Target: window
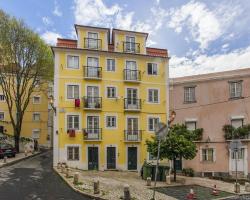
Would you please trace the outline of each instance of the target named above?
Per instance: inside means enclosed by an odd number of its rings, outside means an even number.
[[[243,126],[244,120],[243,118],[238,118],[240,119],[233,119],[231,120],[231,124],[234,128],[238,128]]]
[[[68,130],[71,129],[79,130],[79,115],[68,115],[67,118],[67,128]]]
[[[70,146],[68,147],[67,148],[67,160],[71,160],[71,161],[75,160],[79,160],[79,147],[76,147]]]
[[[4,112],[0,112],[0,121],[3,121],[4,119]]]
[[[107,87],[107,98],[116,98],[116,88],[114,87]]]
[[[79,69],[79,56],[74,56],[68,55],[67,58],[67,68],[78,69]]]
[[[150,153],[148,153],[148,160],[150,161],[157,160],[157,157],[154,156]]]
[[[88,32],[88,48],[97,49],[99,48],[98,41],[98,33],[90,32]]]
[[[67,85],[67,99],[79,99],[79,85]]]
[[[184,87],[184,102],[187,103],[191,103],[196,101],[195,98],[195,87]]]
[[[115,59],[107,59],[107,71],[115,71]]]
[[[40,104],[41,102],[41,97],[39,96],[34,96],[33,99],[33,104]]]
[[[35,139],[39,139],[40,137],[40,129],[35,129],[33,130],[32,131],[32,138]]]
[[[233,82],[229,82],[230,98],[240,98],[242,95],[242,81],[237,81]]]
[[[237,159],[235,158],[240,159],[244,159],[244,154],[245,150],[246,149],[242,148],[240,150],[236,152],[236,151],[231,152],[231,158],[233,159]]]
[[[149,117],[148,120],[148,130],[151,131],[155,131],[155,127],[159,122],[159,118],[157,117]]]
[[[106,127],[109,128],[116,128],[116,116],[107,116],[106,119]]]
[[[40,121],[40,113],[33,113],[33,121]]]
[[[148,102],[153,103],[158,103],[159,101],[159,93],[158,89],[149,89],[148,92]]]
[[[202,149],[202,161],[208,161],[213,162],[214,160],[214,149],[212,148],[205,148],[207,149]]]
[[[186,121],[185,124],[188,130],[192,131],[196,129],[196,121]]]
[[[0,94],[0,102],[3,101],[5,101],[5,96],[2,94]]]
[[[148,75],[157,75],[158,73],[157,68],[157,64],[155,63],[148,63],[147,66],[147,71]]]

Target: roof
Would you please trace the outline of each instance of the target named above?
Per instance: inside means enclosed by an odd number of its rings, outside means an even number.
[[[77,49],[77,40],[68,39],[58,38],[57,41],[56,47],[68,48]],[[165,49],[151,48],[147,47],[146,50],[147,54],[146,55],[157,57],[168,57],[168,51]],[[108,47],[108,52],[114,52],[114,44],[109,44]],[[130,52],[129,54],[131,54]]]

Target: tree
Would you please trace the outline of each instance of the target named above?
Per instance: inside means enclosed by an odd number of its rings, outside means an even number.
[[[44,89],[46,83],[50,80],[53,75],[53,57],[50,49],[39,36],[26,26],[23,21],[11,17],[0,10],[0,88],[4,94],[7,105],[11,123],[13,128],[15,144],[15,148],[19,153],[19,143],[22,126],[23,118],[33,92],[37,92]]]
[[[177,124],[170,127],[168,134],[165,139],[165,140],[161,141],[160,155],[160,159],[162,159],[166,158],[170,160],[173,160],[174,165],[173,167],[174,177],[174,181],[176,181],[176,169],[175,162],[177,158],[183,158],[189,160],[193,159],[196,155],[196,146],[194,142],[193,141],[197,138],[196,133],[195,131],[191,131],[187,130],[186,126],[184,125]],[[153,140],[147,140],[146,143],[148,151],[149,152],[154,156],[157,156],[157,151],[158,141],[156,137],[153,137]]]

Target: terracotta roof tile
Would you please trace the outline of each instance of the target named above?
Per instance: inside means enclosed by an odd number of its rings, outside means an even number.
[[[77,48],[77,40],[66,39],[58,38],[57,37],[57,42],[56,46],[59,47],[76,48]]]
[[[168,51],[165,49],[151,48],[147,47],[146,49],[147,55],[158,56],[164,57],[168,57]]]

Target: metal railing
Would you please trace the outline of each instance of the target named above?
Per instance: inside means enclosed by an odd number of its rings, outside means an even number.
[[[100,67],[84,66],[84,77],[87,78],[100,79],[102,76],[102,68]]]
[[[102,40],[100,39],[88,38],[84,38],[84,48],[93,49],[101,49],[102,47]]]
[[[130,141],[133,142],[133,141],[136,142],[140,142],[142,139],[142,130],[124,130],[124,140],[128,142]]]
[[[84,96],[83,99],[83,105],[85,109],[101,109],[102,107],[102,97],[98,97]]]
[[[86,140],[98,140],[96,141],[102,140],[102,129],[100,128],[84,128],[83,131],[83,139]]]
[[[125,42],[124,40],[123,45],[123,52],[130,53],[140,53],[140,43],[129,42]]]
[[[134,81],[136,82],[141,81],[141,71],[139,70],[135,70],[125,69],[123,70],[124,76],[124,80],[127,81]]]
[[[140,110],[141,108],[141,99],[128,98],[124,98],[124,109],[127,110]]]

